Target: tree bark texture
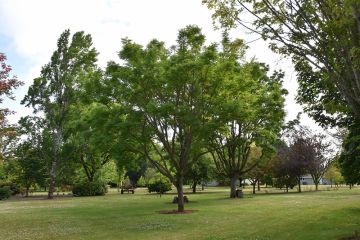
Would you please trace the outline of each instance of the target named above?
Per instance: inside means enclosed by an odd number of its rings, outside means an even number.
[[[196,190],[197,182],[195,181],[192,186],[192,193],[196,193]]]
[[[51,165],[50,176],[49,188],[48,195],[48,199],[53,199],[54,195],[55,188],[56,184],[56,175],[58,162],[59,152],[60,142],[61,138],[61,134],[59,130],[54,134],[54,153],[53,160]]]
[[[178,212],[184,212],[184,201],[183,184],[183,179],[179,178],[181,179],[178,179],[176,185],[178,196]]]
[[[230,198],[236,198],[236,182],[238,178],[235,176],[234,175],[231,179],[230,186]]]

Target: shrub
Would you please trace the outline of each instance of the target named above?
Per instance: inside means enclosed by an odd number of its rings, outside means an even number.
[[[118,186],[118,184],[114,182],[110,181],[109,183],[108,181],[108,185],[111,187],[109,188],[117,188]]]
[[[142,178],[141,176],[137,183],[137,187],[146,187],[146,184],[145,179],[142,175]]]
[[[11,194],[11,191],[9,186],[4,186],[6,187],[1,187],[0,190],[0,200],[9,198]]]
[[[105,195],[106,191],[107,193],[107,188],[105,184],[104,183],[96,182],[88,182],[84,183],[78,184],[74,186],[72,191],[75,197],[76,196],[98,196]]]
[[[11,196],[12,195],[15,195],[20,193],[20,188],[17,184],[9,182],[0,182],[0,188],[9,187],[10,191]]]
[[[149,193],[154,192],[162,194],[171,190],[171,183],[167,181],[158,180],[148,184],[148,189]]]

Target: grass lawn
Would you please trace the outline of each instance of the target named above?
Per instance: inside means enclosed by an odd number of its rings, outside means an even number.
[[[197,195],[188,194],[191,203],[186,205],[186,209],[193,209],[199,211],[189,214],[164,215],[156,211],[176,209],[176,205],[170,203],[174,195],[168,194],[161,197],[146,193],[144,189],[133,194],[120,195],[114,191],[103,197],[85,197],[81,198],[65,197],[60,197],[54,200],[15,198],[0,202],[0,240],[66,239],[71,240],[82,239],[86,240],[93,239],[192,239],[258,239],[310,239],[321,240],[338,239],[345,236],[350,236],[356,231],[360,231],[360,188],[316,192],[292,193],[273,193],[252,195],[248,192],[243,199],[228,199],[228,188],[209,188],[205,191]]]

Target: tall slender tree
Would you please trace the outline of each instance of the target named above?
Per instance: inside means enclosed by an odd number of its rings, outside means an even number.
[[[45,114],[45,118],[52,133],[53,147],[53,159],[50,172],[50,181],[48,195],[49,199],[53,198],[53,194],[56,183],[56,175],[59,158],[64,139],[64,125],[68,116],[69,108],[76,100],[76,93],[81,79],[88,77],[97,70],[96,63],[98,54],[92,46],[92,40],[90,35],[87,35],[82,32],[76,32],[70,40],[70,30],[65,30],[61,35],[57,43],[57,49],[53,54],[50,62],[43,67],[39,77],[35,78],[33,83],[30,87],[27,94],[22,101],[22,104],[33,107],[35,113],[42,112]]]

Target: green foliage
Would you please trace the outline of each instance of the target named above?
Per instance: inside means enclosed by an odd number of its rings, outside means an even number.
[[[327,170],[324,175],[324,178],[330,181],[331,185],[332,184],[338,185],[341,184],[345,182],[340,170],[338,166],[337,165],[339,164],[332,164]]]
[[[99,170],[95,176],[95,181],[106,182],[116,182],[118,177],[117,172],[116,163],[111,159],[100,169]]]
[[[167,49],[164,42],[153,40],[148,43],[146,48],[127,39],[123,39],[123,47],[119,53],[122,64],[110,62],[107,68],[107,80],[112,89],[116,89],[111,96],[115,99],[117,103],[122,105],[122,110],[118,112],[127,117],[117,120],[115,126],[120,126],[119,146],[123,146],[127,150],[140,157],[144,157],[152,164],[178,188],[182,188],[185,174],[200,157],[208,152],[207,148],[208,136],[216,126],[214,120],[220,113],[215,111],[214,103],[221,87],[225,72],[220,68],[222,52],[218,49],[216,44],[205,45],[205,37],[198,26],[190,25],[179,31],[176,45]],[[178,209],[182,212],[183,208],[179,200]]]
[[[360,184],[360,122],[358,121],[349,127],[349,133],[343,144],[343,149],[339,159],[339,165],[344,179],[347,184]]]
[[[275,1],[251,0],[202,0],[207,6],[215,11],[213,18],[218,20],[222,26],[228,28],[240,26],[257,33],[269,43],[269,47],[275,52],[291,58],[297,72],[297,77],[299,84],[297,101],[303,104],[305,111],[321,125],[341,125],[345,126],[351,123],[354,117],[360,118],[360,77],[360,50],[359,37],[360,21],[359,0],[346,0],[340,1],[334,0],[314,1],[281,0]],[[249,14],[252,18],[249,22]]]
[[[145,179],[142,175],[137,182],[137,185],[135,186],[140,187],[146,187],[147,185],[146,181],[145,183]]]
[[[298,183],[296,176],[286,175],[282,175],[275,179],[274,179],[273,183],[274,187],[279,188],[284,188],[288,189],[289,188],[291,189],[295,187]]]
[[[0,187],[0,200],[6,199],[10,197],[12,192],[13,191],[11,191],[9,186],[2,186],[4,187]]]
[[[282,128],[285,114],[284,109],[285,96],[287,92],[282,86],[284,72],[275,72],[269,76],[269,68],[263,64],[254,61],[246,62],[240,62],[241,57],[238,52],[242,52],[247,47],[244,45],[238,45],[236,41],[231,42],[225,34],[223,42],[224,53],[219,65],[220,71],[224,77],[218,96],[216,96],[217,109],[216,128],[212,129],[209,139],[209,144],[208,148],[211,152],[216,167],[219,173],[230,179],[237,179],[242,177],[257,165],[269,160],[275,151],[273,146]],[[235,185],[233,180],[230,197],[235,196]]]
[[[71,107],[69,113],[68,120],[65,126],[68,135],[64,147],[64,155],[71,157],[76,164],[84,171],[84,174],[89,182],[94,181],[100,176],[104,176],[105,171],[103,170],[110,161],[111,163],[111,157],[110,153],[116,142],[114,134],[107,134],[108,129],[106,124],[107,120],[110,116],[108,110],[101,104],[95,102],[87,103],[91,100],[95,101],[95,99],[89,99],[89,96],[85,99],[81,96],[78,102]],[[87,79],[90,81],[94,79]]]
[[[209,181],[214,178],[215,167],[212,161],[211,160],[210,155],[209,157],[203,156],[200,160],[196,162],[188,172],[186,176],[186,180],[191,184],[203,184]]]
[[[0,163],[0,181],[5,179],[6,177],[6,173],[4,164],[1,160]]]
[[[107,192],[107,187],[104,183],[98,182],[83,182],[85,183],[78,184],[74,186],[72,191],[75,197],[76,196],[98,196],[105,195]]]
[[[10,190],[11,195],[15,195],[20,193],[20,188],[18,184],[10,182],[0,182],[0,188],[9,188]]]
[[[51,139],[50,133],[46,126],[44,119],[36,117],[26,116],[28,117],[22,117],[19,121],[19,125],[18,130],[19,134],[23,140],[16,146],[15,157],[11,162],[12,166],[12,172],[14,175],[14,180],[22,186],[28,189],[31,185],[38,184],[43,187],[46,183],[52,154]]]
[[[148,162],[147,164],[146,158],[139,158],[134,161],[132,161],[132,164],[128,164],[126,167],[126,174],[124,175],[128,176],[133,186],[138,186],[138,182],[140,178],[144,175],[148,167]]]
[[[159,180],[152,182],[147,185],[147,186],[149,193],[155,192],[161,194],[165,193],[166,192],[171,191],[171,186],[173,185],[168,181],[162,180]]]
[[[55,187],[58,164],[60,161],[62,147],[67,136],[65,127],[71,106],[76,103],[81,93],[80,89],[81,83],[84,79],[92,78],[98,71],[96,64],[98,54],[92,46],[92,40],[90,35],[87,35],[83,32],[76,32],[70,40],[70,30],[65,30],[61,35],[57,43],[57,49],[52,55],[50,62],[43,67],[41,71],[40,76],[34,79],[33,84],[29,87],[28,92],[21,103],[33,107],[34,113],[43,112],[46,124],[52,134],[51,136],[52,140],[53,157],[51,165],[50,174],[49,198],[52,198]]]
[[[144,181],[146,185],[150,183],[150,182],[154,182],[154,181],[162,179],[162,175],[163,176],[158,170],[157,172],[157,169],[153,167],[148,167],[143,176]]]

